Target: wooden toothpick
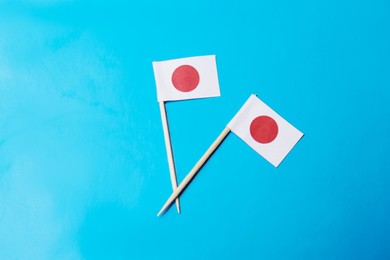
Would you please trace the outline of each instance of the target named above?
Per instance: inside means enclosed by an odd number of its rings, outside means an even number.
[[[160,109],[163,128],[165,144],[166,148],[167,155],[171,181],[174,192],[177,187],[177,179],[175,169],[173,156],[171,143],[167,118],[164,100],[159,102]],[[180,203],[179,198],[176,198],[176,204],[178,213],[180,213]]]
[[[181,183],[168,199],[164,205],[158,213],[157,216],[160,216],[171,204],[180,194],[183,190],[190,182],[196,174],[197,172],[217,148],[231,130],[227,126],[218,137],[212,144],[205,153],[195,165],[189,173],[184,179]]]

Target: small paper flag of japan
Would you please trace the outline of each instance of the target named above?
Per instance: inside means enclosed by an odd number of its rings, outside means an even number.
[[[276,167],[277,167],[301,138],[302,138],[303,134],[274,111],[253,94],[250,97],[228,125],[231,130],[251,147]]]
[[[220,91],[216,64],[215,55],[209,55],[207,56],[201,56],[177,59],[157,62],[153,62],[153,66],[157,90],[158,101],[180,100],[220,96]]]

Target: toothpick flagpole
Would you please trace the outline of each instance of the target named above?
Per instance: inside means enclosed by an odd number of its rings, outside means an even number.
[[[173,156],[171,143],[167,118],[164,100],[159,102],[160,109],[163,128],[165,144],[166,148],[167,155],[170,174],[171,181],[174,192],[177,187],[177,179],[175,169]],[[176,204],[178,213],[180,213],[180,203],[179,198],[176,198]]]
[[[231,130],[227,127],[226,127],[205,153],[195,165],[190,172],[184,179],[181,183],[168,199],[157,215],[158,216],[160,216],[170,205],[180,194],[183,190],[190,182],[196,174],[197,172],[217,148],[220,144],[225,138],[230,131]]]

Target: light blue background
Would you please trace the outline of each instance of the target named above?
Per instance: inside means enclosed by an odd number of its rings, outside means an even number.
[[[390,72],[390,5],[388,0],[361,1],[254,1],[90,1],[42,0],[4,1],[0,2],[0,259],[327,259],[390,259],[390,168],[389,164]],[[222,97],[217,98],[167,103],[167,107],[179,181],[183,178],[252,92],[256,94],[306,135],[279,167],[275,168],[231,133],[181,197],[182,214],[178,215],[173,207],[160,219],[156,214],[171,192],[171,187],[151,61],[160,60],[216,53]]]

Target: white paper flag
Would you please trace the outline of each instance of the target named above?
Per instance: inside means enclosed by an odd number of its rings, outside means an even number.
[[[251,147],[276,167],[280,164],[297,142],[302,138],[303,134],[274,111],[253,94],[250,97],[228,125],[231,130]]]
[[[157,90],[158,101],[180,100],[211,97],[220,96],[220,92],[215,55],[209,55],[207,56],[201,56],[177,59],[157,62],[153,62],[153,66]]]

